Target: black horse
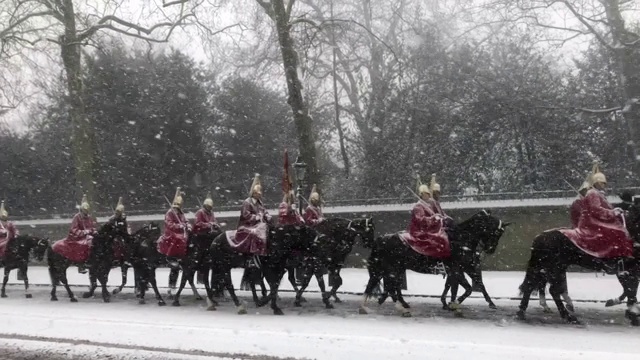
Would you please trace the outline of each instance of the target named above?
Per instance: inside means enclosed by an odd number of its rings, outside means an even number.
[[[97,286],[96,280],[100,282],[102,289],[103,302],[110,302],[110,294],[107,289],[108,276],[112,266],[113,260],[113,244],[116,238],[128,236],[126,220],[119,220],[111,219],[100,227],[93,239],[88,263],[90,283],[92,287]],[[52,286],[51,295],[51,301],[57,301],[56,290],[57,286],[61,283],[65,288],[70,298],[71,302],[78,302],[69,286],[66,275],[67,268],[72,265],[76,265],[66,258],[52,250],[50,245],[47,250],[47,259]]]
[[[6,250],[4,258],[0,262],[0,267],[4,267],[4,277],[0,297],[5,298],[7,297],[5,289],[8,281],[11,270],[18,269],[19,273],[19,277],[23,277],[25,288],[25,294],[26,298],[33,298],[29,291],[29,286],[27,272],[30,253],[39,261],[43,260],[45,252],[49,245],[48,239],[43,239],[32,236],[24,235],[20,235],[10,241]]]
[[[293,269],[289,267],[290,280],[296,292],[295,306],[301,306],[302,296],[310,281],[311,277],[315,275],[319,285],[326,308],[334,308],[329,300],[332,296],[337,303],[341,302],[337,295],[337,291],[343,282],[340,272],[358,237],[362,239],[362,243],[372,243],[374,239],[375,224],[372,218],[364,218],[352,220],[341,218],[329,218],[316,226],[315,230],[320,234],[318,241],[310,243],[301,254],[303,259],[301,264],[303,271],[302,283],[299,290],[292,280]],[[332,286],[330,292],[326,293],[323,276],[324,269],[328,270],[330,286]]]
[[[536,290],[545,287],[548,282],[550,286],[549,291],[559,311],[561,317],[570,323],[579,323],[577,317],[566,308],[561,299],[562,294],[567,293],[566,270],[571,265],[577,265],[590,270],[611,272],[612,268],[610,262],[590,256],[585,253],[577,247],[565,236],[560,231],[552,230],[538,235],[533,241],[531,255],[524,280],[520,287],[522,298],[517,315],[519,319],[524,320],[531,294]],[[636,247],[634,253],[634,258],[621,260],[625,271],[617,274],[618,279],[623,288],[623,294],[620,298],[627,297],[627,307],[626,316],[634,326],[640,325],[640,309],[637,304],[637,293],[640,275],[640,250]],[[629,233],[637,245],[640,239],[640,204],[636,203],[629,208],[626,224]]]
[[[211,245],[209,256],[211,265],[212,279],[221,278],[236,307],[239,314],[245,314],[246,310],[237,298],[231,278],[231,272],[232,268],[251,266],[259,267],[255,272],[261,272],[267,281],[270,288],[270,294],[257,302],[256,306],[264,306],[271,301],[271,307],[275,315],[283,315],[282,311],[277,305],[279,286],[287,265],[287,261],[294,252],[308,248],[311,243],[317,240],[318,235],[316,231],[306,226],[284,225],[269,226],[267,241],[267,255],[254,258],[258,261],[248,261],[252,256],[236,252],[229,243],[225,232],[216,237]],[[215,310],[215,302],[213,298],[213,289],[218,284],[213,280],[211,285],[208,280],[208,271],[204,275],[208,301],[209,305],[208,310]],[[255,292],[255,281],[249,281]]]
[[[509,224],[505,223],[493,216],[487,210],[482,210],[467,220],[453,227],[450,233],[451,257],[447,259],[439,259],[427,257],[416,252],[403,242],[397,233],[383,236],[376,239],[372,244],[368,244],[372,250],[368,260],[368,269],[370,278],[364,293],[364,298],[359,310],[363,314],[371,312],[366,306],[366,302],[382,279],[385,292],[379,300],[381,304],[389,294],[395,304],[399,300],[401,307],[397,306],[404,316],[411,316],[408,304],[404,301],[401,291],[401,279],[406,270],[411,270],[422,273],[433,273],[433,268],[437,267],[439,262],[443,264],[451,280],[463,286],[465,293],[459,298],[457,303],[452,303],[449,308],[458,309],[457,305],[471,294],[471,287],[464,277],[463,269],[466,261],[473,257],[464,254],[477,248],[479,243],[484,244],[484,251],[491,254],[496,250],[500,238]]]

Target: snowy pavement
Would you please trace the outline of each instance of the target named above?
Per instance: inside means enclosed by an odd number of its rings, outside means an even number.
[[[542,314],[537,303],[532,302],[527,323],[513,319],[518,302],[508,298],[517,297],[517,288],[524,274],[515,272],[486,272],[485,279],[490,295],[504,299],[496,301],[499,310],[490,310],[482,299],[471,299],[464,304],[464,318],[457,318],[450,312],[441,310],[436,298],[409,297],[413,318],[400,318],[390,303],[379,306],[371,304],[374,314],[358,315],[359,295],[342,294],[343,301],[330,310],[323,308],[317,293],[306,294],[309,301],[300,308],[292,307],[291,294],[284,293],[280,304],[286,316],[274,316],[268,307],[258,309],[248,302],[248,315],[238,315],[230,302],[222,302],[216,312],[206,312],[204,302],[194,300],[189,289],[183,293],[182,307],[159,307],[152,301],[139,306],[130,290],[113,297],[112,303],[103,304],[100,298],[80,299],[80,303],[70,303],[64,293],[59,293],[60,302],[49,302],[49,287],[33,287],[33,299],[25,299],[20,285],[11,285],[8,289],[9,298],[0,299],[0,349],[13,349],[15,355],[0,351],[0,359],[30,359],[29,354],[46,354],[47,359],[95,358],[126,359],[275,359],[279,358],[312,359],[492,359],[545,359],[582,360],[607,358],[636,359],[640,353],[640,329],[630,327],[623,316],[624,308],[604,308],[602,303],[577,303],[577,314],[585,325],[573,326],[563,324],[558,314]],[[618,295],[620,288],[614,276],[596,277],[592,274],[569,274],[569,286],[574,299],[603,300]],[[409,293],[420,295],[435,295],[441,292],[443,281],[441,277],[408,273]],[[343,272],[346,292],[361,292],[367,279],[366,270],[348,269]],[[29,273],[31,282],[46,284],[48,280],[45,268],[33,267]],[[78,285],[87,283],[86,276],[69,269],[70,282]],[[120,283],[118,270],[112,272],[111,284]],[[244,301],[250,302],[247,292],[239,292]],[[166,272],[158,277],[166,286]],[[77,295],[84,290],[83,286],[73,288]],[[234,281],[238,281],[242,273],[234,272]],[[17,284],[14,274],[11,283]]]

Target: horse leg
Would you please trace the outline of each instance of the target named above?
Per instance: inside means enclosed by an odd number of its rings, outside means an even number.
[[[195,284],[194,279],[195,275],[195,271],[191,270],[190,269],[191,275],[188,279],[189,284],[192,290],[194,296],[197,301],[203,300],[202,296],[199,293]]]
[[[412,315],[409,309],[409,305],[404,301],[401,291],[403,278],[401,274],[403,274],[405,270],[397,270],[390,276],[384,278],[385,286],[385,291],[388,291],[394,303],[395,309],[400,313],[402,317],[411,317]]]
[[[637,303],[637,293],[639,284],[639,280],[637,276],[631,275],[620,275],[618,278],[625,291],[627,299],[627,309],[625,315],[631,322],[631,326],[640,326],[640,308]]]
[[[0,292],[0,297],[5,298],[7,297],[6,292],[6,285],[8,281],[9,277],[10,271],[9,267],[5,267],[4,270],[4,276],[3,281],[2,288]]]
[[[266,268],[264,272],[267,281],[270,287],[270,291],[269,296],[271,299],[271,307],[273,311],[274,315],[284,315],[283,311],[279,308],[277,304],[278,296],[278,290],[282,273],[278,277],[278,274],[271,269]]]
[[[325,284],[324,282],[323,273],[320,267],[317,267],[318,270],[315,271],[315,276],[317,280],[322,296],[322,300],[325,305],[326,310],[327,309],[333,309],[334,307],[332,303],[331,305],[330,298],[330,293],[327,293],[326,290]]]
[[[177,291],[173,297],[173,301],[172,306],[181,306],[179,299],[180,295],[186,284],[188,280],[188,279],[192,278],[192,274],[190,270],[186,266],[183,268],[182,275],[180,281],[180,285]]]
[[[151,269],[151,270],[149,274],[149,282],[151,285],[155,295],[157,301],[159,306],[165,306],[166,304],[162,297],[160,292],[157,286],[156,275],[156,273],[155,269]],[[147,287],[147,284],[144,284],[144,287],[141,288],[141,292],[142,290],[146,291]]]
[[[333,285],[333,286],[330,292],[330,296],[334,297],[334,302],[339,303],[343,302],[340,299],[337,295],[337,291],[339,287],[343,284],[343,280],[340,275],[341,266],[338,266],[332,270],[329,271],[329,276]]]
[[[445,283],[444,289],[441,295],[440,299],[444,310],[449,310],[446,298],[451,287],[450,278],[447,276]]]
[[[561,298],[561,294],[566,293],[566,282],[563,282],[562,280],[564,269],[559,269],[561,270],[556,270],[551,274],[549,291],[557,307],[561,317],[570,323],[579,324],[579,322],[577,318],[567,310]]]
[[[218,304],[213,298],[214,292],[211,286],[209,279],[209,268],[204,268],[200,270],[200,275],[205,286],[206,297],[207,303],[207,311],[215,311]]]
[[[472,294],[472,287],[467,280],[463,272],[461,271],[456,271],[455,273],[455,277],[454,282],[452,286],[456,286],[458,285],[462,286],[465,291],[457,300],[456,302],[458,305],[460,304],[468,297]]]
[[[304,269],[303,277],[302,278],[302,282],[295,297],[294,306],[299,307],[303,305],[301,305],[302,301],[302,296],[304,292],[308,286],[310,282],[313,270],[311,267],[306,266],[301,268]]]
[[[26,263],[20,267],[19,270],[21,272],[24,274],[25,297],[25,298],[29,299],[32,298],[32,294],[29,291],[29,283],[27,270],[28,270],[27,266],[28,266]]]
[[[127,278],[128,272],[129,267],[124,263],[120,266],[121,270],[122,282],[119,287],[113,290],[113,294],[115,295],[121,292],[125,286],[127,282]]]
[[[102,294],[103,302],[108,303],[110,302],[110,299],[111,295],[107,287],[108,280],[108,276],[110,271],[110,267],[106,267],[108,268],[103,271],[101,271],[101,273],[97,275],[98,281],[100,282],[102,290]]]
[[[89,291],[84,293],[83,293],[82,297],[85,298],[90,298],[94,296],[95,290],[97,287],[97,281],[95,271],[90,270],[89,273],[90,284]]]
[[[368,314],[372,311],[366,306],[369,297],[371,296],[374,290],[380,283],[381,276],[379,270],[375,264],[371,264],[368,270],[370,277],[364,292],[362,301],[359,307],[359,314]],[[385,285],[385,293],[386,291],[386,283]]]
[[[482,273],[480,269],[477,270],[470,273],[470,276],[472,280],[472,284],[476,284],[476,285],[480,290],[485,300],[488,304],[491,309],[497,309],[496,305],[493,302],[487,291],[485,286],[483,282]]]
[[[246,309],[240,302],[235,293],[231,277],[231,269],[225,269],[224,280],[225,287],[229,293],[231,297],[234,304],[238,310],[238,314],[242,315],[243,314],[247,314],[247,310]]]
[[[548,305],[546,299],[546,283],[538,289],[539,299],[539,303],[542,308],[544,313],[551,313],[552,311]]]
[[[169,280],[168,298],[173,300],[173,293],[176,289],[177,279],[178,281],[179,270],[177,269],[173,269],[173,267],[170,271],[169,278]]]
[[[606,304],[604,305],[607,307],[609,307],[622,304],[622,302],[626,297],[626,293],[623,289],[623,292],[619,297],[612,299],[607,300]]]
[[[64,270],[60,275],[60,281],[63,285],[65,288],[70,299],[70,302],[74,302],[74,303],[78,301],[75,297],[75,296],[71,290],[67,280],[66,273],[66,269],[64,269]]]

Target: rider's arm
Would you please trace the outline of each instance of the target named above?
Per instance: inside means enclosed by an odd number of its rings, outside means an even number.
[[[594,192],[587,195],[583,200],[587,213],[597,219],[603,221],[611,221],[615,219],[616,215],[615,211],[611,209],[605,208],[601,202],[599,195]]]
[[[178,217],[173,211],[169,212],[165,215],[165,227],[173,231],[178,231],[182,230],[182,227]]]

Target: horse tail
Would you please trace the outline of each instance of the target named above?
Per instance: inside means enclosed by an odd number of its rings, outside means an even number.
[[[527,264],[527,268],[525,276],[523,283],[519,286],[519,290],[521,295],[528,290],[534,295],[538,294],[539,289],[543,289],[546,285],[546,277],[544,273],[541,268],[541,260],[544,255],[534,246],[536,241],[534,238],[534,245],[532,245],[532,249],[530,258]]]

